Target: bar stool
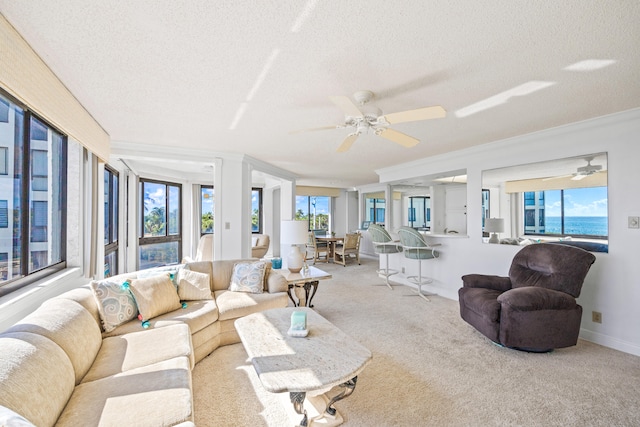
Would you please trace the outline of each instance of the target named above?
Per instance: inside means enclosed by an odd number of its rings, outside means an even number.
[[[386,264],[384,269],[377,270],[377,274],[385,276],[386,284],[390,289],[393,289],[389,280],[390,276],[400,272],[397,270],[389,269],[389,254],[402,252],[402,248],[398,243],[393,241],[386,229],[381,226],[375,224],[371,224],[368,229],[368,231],[371,236],[375,253],[386,256]]]
[[[433,283],[433,279],[427,277],[423,277],[421,270],[422,260],[433,259],[438,258],[439,254],[433,247],[427,243],[422,234],[410,227],[403,226],[398,231],[405,258],[418,260],[419,270],[418,276],[408,276],[406,280],[418,286],[417,295],[428,301],[430,300],[422,292],[421,286]]]

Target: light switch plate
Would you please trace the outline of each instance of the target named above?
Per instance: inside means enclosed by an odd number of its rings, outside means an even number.
[[[640,217],[636,216],[629,216],[628,219],[628,228],[633,228],[637,229],[640,228]]]

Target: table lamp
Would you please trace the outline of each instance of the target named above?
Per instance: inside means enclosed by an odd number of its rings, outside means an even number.
[[[485,221],[484,231],[488,233],[492,233],[488,241],[490,243],[499,243],[498,233],[504,232],[504,219],[500,218],[486,218]]]
[[[308,221],[285,220],[281,222],[281,243],[291,245],[291,249],[287,258],[287,268],[293,273],[298,273],[302,268],[305,256],[299,249],[298,245],[306,244],[308,237]]]

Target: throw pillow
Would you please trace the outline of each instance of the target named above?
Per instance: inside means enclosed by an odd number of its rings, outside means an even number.
[[[271,275],[272,266],[271,262],[267,261],[265,264],[264,278],[263,289],[264,293],[269,291],[269,279]]]
[[[105,332],[111,332],[118,326],[135,318],[138,312],[135,301],[129,290],[123,287],[123,282],[118,282],[110,280],[104,280],[100,281],[91,281],[90,286],[96,300],[101,321]]]
[[[177,265],[172,265],[152,268],[144,270],[138,271],[136,275],[137,279],[152,277],[162,275],[167,272],[171,274],[171,278],[175,286],[177,287],[177,274],[180,270],[184,269],[185,265],[183,264],[179,264]]]
[[[253,247],[257,246],[258,242],[258,237],[252,237],[252,247]]]
[[[183,269],[178,272],[177,278],[178,286],[178,295],[181,300],[202,300],[213,299],[210,287],[210,278],[208,274],[198,272],[184,269]]]
[[[132,293],[143,320],[148,320],[159,315],[167,313],[174,310],[180,309],[182,306],[174,285],[170,277],[170,273],[167,272],[162,275],[141,279],[129,280],[129,289]]]
[[[246,263],[238,263],[234,265],[229,290],[236,292],[259,293],[263,293],[264,281],[264,275],[266,268],[266,263],[262,261],[256,261],[258,262]]]

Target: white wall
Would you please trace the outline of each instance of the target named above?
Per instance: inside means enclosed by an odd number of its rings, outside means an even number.
[[[421,160],[378,171],[381,182],[390,182],[428,174],[466,168],[468,176],[467,202],[468,210],[468,238],[437,238],[433,240],[441,243],[442,257],[436,261],[423,263],[423,273],[436,279],[432,290],[448,298],[457,299],[457,291],[461,284],[460,276],[468,273],[507,274],[511,259],[518,248],[505,245],[488,245],[482,243],[481,220],[481,176],[483,170],[600,152],[608,152],[609,253],[596,253],[596,261],[589,272],[578,301],[583,307],[581,338],[640,356],[640,264],[638,256],[640,252],[640,229],[627,229],[627,216],[640,216],[640,145],[637,140],[640,133],[640,109],[630,111],[505,140],[444,155]],[[591,311],[602,312],[602,324],[592,323]]]

